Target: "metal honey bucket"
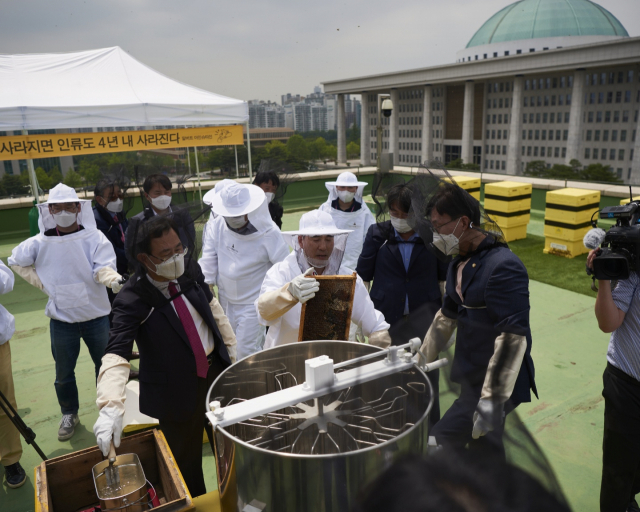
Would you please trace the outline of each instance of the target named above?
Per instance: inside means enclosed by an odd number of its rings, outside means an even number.
[[[149,498],[147,494],[146,479],[138,455],[133,453],[129,454],[117,455],[114,467],[120,477],[120,486],[116,488],[110,488],[107,484],[105,470],[109,464],[109,460],[105,460],[93,466],[92,473],[97,496],[102,510],[116,510],[124,512],[142,512],[149,509]]]

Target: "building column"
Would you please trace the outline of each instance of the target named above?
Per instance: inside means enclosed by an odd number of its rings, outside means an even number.
[[[465,83],[463,115],[462,137],[461,158],[465,164],[473,163],[473,146],[474,124],[474,82],[470,80]]]
[[[433,119],[432,106],[433,102],[432,89],[431,85],[426,85],[423,90],[423,105],[422,128],[422,135],[421,142],[422,146],[421,157],[422,162],[428,166],[433,159]]]
[[[573,159],[579,159],[580,156],[581,134],[584,99],[585,79],[585,69],[578,69],[574,74],[570,114],[570,119],[567,144],[566,143],[567,151],[565,162],[566,165]]]
[[[346,147],[346,129],[345,106],[345,101],[344,94],[338,94],[337,103],[337,156],[338,164],[346,164],[347,160]]]
[[[633,159],[631,162],[631,175],[629,180],[628,180],[630,184],[640,184],[640,117],[639,115],[636,125],[635,131],[636,135],[635,140],[633,146]],[[631,112],[633,113],[633,109]]]
[[[522,119],[522,114],[524,79],[522,75],[519,75],[514,78],[511,111],[510,112],[511,117],[507,158],[507,174],[512,175],[517,175],[521,174],[521,169]]]
[[[371,139],[370,134],[371,127],[370,118],[371,113],[369,111],[370,109],[369,94],[365,90],[361,94],[361,116],[360,121],[361,139],[360,143],[361,151],[361,166],[371,166],[371,150],[370,143]]]
[[[390,98],[393,105],[392,115],[391,113],[389,128],[389,152],[393,154],[393,163],[395,167],[399,162],[399,127],[398,123],[399,115],[398,117],[399,109],[399,96],[397,88],[393,88],[390,93]]]

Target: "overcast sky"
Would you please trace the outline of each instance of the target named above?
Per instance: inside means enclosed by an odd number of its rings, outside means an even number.
[[[322,81],[456,62],[456,52],[464,47],[475,32],[490,16],[508,4],[510,0],[341,0],[308,1],[302,0],[124,0],[25,0],[0,0],[0,54],[65,52],[119,46],[140,61],[171,77],[204,89],[236,98],[280,101],[280,95],[288,92],[306,95]],[[640,0],[600,0],[600,4],[620,20],[631,36],[640,36]]]

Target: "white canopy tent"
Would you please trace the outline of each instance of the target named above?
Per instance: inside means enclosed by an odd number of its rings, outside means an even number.
[[[146,66],[118,47],[79,52],[50,54],[0,55],[0,131],[21,130],[24,135],[30,130],[82,128],[219,125],[247,123],[247,141],[249,145],[248,106],[246,102],[212,93],[174,80]]]

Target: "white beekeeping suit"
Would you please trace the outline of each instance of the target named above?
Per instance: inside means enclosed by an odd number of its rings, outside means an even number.
[[[314,270],[299,243],[300,237],[334,236],[334,247],[327,264],[323,271],[323,275],[350,275],[354,272],[341,264],[345,242],[351,235],[349,231],[337,228],[331,217],[326,213],[319,210],[314,210],[303,215],[300,220],[300,227],[299,231],[283,232],[294,250],[285,260],[273,266],[267,273],[260,290],[260,296],[254,304],[261,323],[269,328],[264,348],[290,343],[297,342],[300,324],[301,304],[315,295],[313,292],[305,297],[296,297],[298,284],[304,280],[317,283],[313,276]],[[364,334],[369,337],[369,343],[383,347],[389,346],[391,342],[388,332],[389,326],[381,312],[376,310],[359,275],[356,282],[351,319],[352,323],[362,327]]]
[[[203,197],[203,202],[211,207],[213,197],[218,194],[227,186],[236,182],[230,179],[223,179],[215,184],[214,188],[208,191]],[[217,214],[211,211],[209,218],[203,229],[202,242],[202,246],[206,245],[206,240],[208,236],[212,236],[213,232],[213,228]],[[209,276],[204,273],[206,282],[216,282],[217,276]],[[204,261],[200,260],[201,267]],[[205,256],[203,253],[202,257],[204,260]]]
[[[121,287],[121,277],[116,271],[116,257],[112,244],[97,228],[90,200],[79,200],[75,190],[63,184],[59,184],[50,191],[48,201],[38,205],[40,233],[24,241],[13,250],[8,262],[12,269],[30,283],[44,291],[49,297],[44,314],[50,318],[69,323],[85,322],[109,314],[111,309],[105,286],[110,286],[116,293]],[[64,236],[48,236],[44,233],[58,228],[49,208],[50,203],[80,203],[80,209],[75,220],[83,229]]]
[[[264,343],[265,329],[259,322],[254,307],[264,277],[272,265],[281,261],[288,256],[289,251],[278,228],[269,216],[268,205],[264,192],[258,186],[231,183],[212,199],[212,210],[217,216],[204,242],[203,254],[199,262],[207,283],[218,286],[219,300],[236,335],[237,343],[237,359],[239,360],[262,349]]]
[[[321,205],[319,209],[331,214],[337,228],[350,230],[351,234],[349,235],[343,261],[345,267],[355,270],[368,229],[375,221],[371,212],[363,200],[363,192],[367,183],[358,181],[357,177],[352,172],[342,172],[335,182],[326,182],[325,185],[329,192],[328,200]],[[342,211],[336,204],[339,196],[335,186],[357,187],[354,198],[354,203],[350,209],[351,210],[359,203],[360,208],[354,211]]]

